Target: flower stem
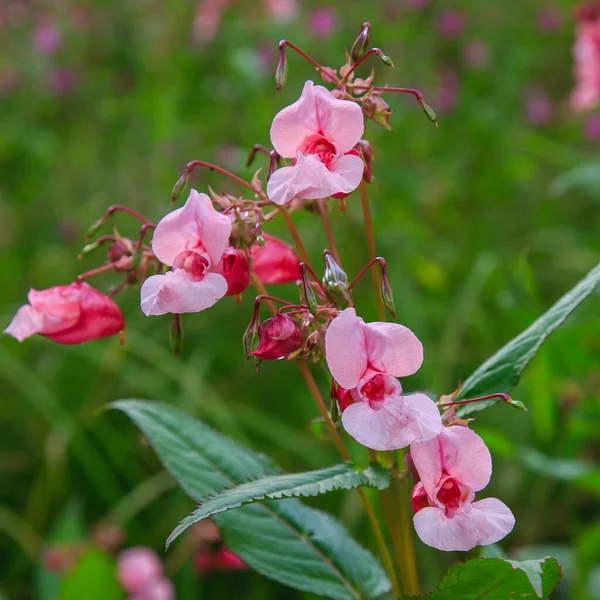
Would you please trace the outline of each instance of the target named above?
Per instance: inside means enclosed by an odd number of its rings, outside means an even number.
[[[377,257],[375,243],[374,234],[367,190],[365,181],[362,180],[359,187],[363,214],[368,251],[370,261],[375,261]],[[385,321],[385,310],[383,302],[379,292],[379,280],[380,274],[374,269],[372,269],[372,277],[376,300],[378,317],[379,321]]]
[[[371,501],[369,497],[363,488],[357,488],[358,492],[377,542],[383,563],[392,585],[394,596],[400,600],[401,593],[392,558],[388,548]],[[330,434],[343,460],[348,462],[351,458],[335,425],[332,420],[322,395],[310,370],[305,361],[300,359],[296,361]],[[261,295],[268,295],[266,288],[253,273],[251,277],[254,286]],[[277,311],[273,303],[269,299],[271,312],[275,315]]]
[[[200,160],[193,160],[186,165],[184,172],[184,177],[189,177],[196,166],[201,166],[207,168],[211,171],[216,171],[228,177],[234,181],[256,193],[258,193],[256,189],[252,185],[236,175],[223,168],[208,162]]]
[[[279,212],[282,216],[291,234],[301,259],[312,272],[314,273],[312,266],[305,247],[287,209],[283,204],[278,207]]]
[[[338,265],[342,268],[340,256],[336,245],[334,236],[329,217],[326,208],[325,203],[323,199],[318,199],[317,202],[318,209],[322,219],[323,223],[329,246],[334,258]]]
[[[333,74],[329,72],[310,56],[293,43],[285,39],[280,41],[279,46],[280,50],[286,46],[295,51],[309,62],[318,70],[334,80],[337,86],[339,82],[338,78]]]

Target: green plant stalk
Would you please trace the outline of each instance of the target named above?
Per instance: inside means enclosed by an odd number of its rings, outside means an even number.
[[[389,529],[393,547],[405,595],[418,595],[419,585],[415,554],[411,520],[406,489],[406,478],[398,479],[392,476],[392,484],[391,497],[396,506],[389,509],[389,500],[384,491],[380,491],[380,500],[384,511],[384,515]],[[359,186],[369,258],[371,261],[377,257],[374,234],[367,190],[365,181],[363,179]],[[385,321],[386,314],[384,304],[379,292],[380,287],[379,274],[376,269],[372,269],[373,285],[376,297],[378,317],[380,321]],[[402,464],[404,452],[400,452],[398,456],[399,460],[398,464]],[[384,510],[387,505],[389,510]]]

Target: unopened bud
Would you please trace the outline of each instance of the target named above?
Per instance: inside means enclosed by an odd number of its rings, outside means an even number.
[[[366,50],[369,44],[370,32],[371,24],[368,22],[366,22],[362,25],[360,33],[354,42],[350,53],[352,62],[356,62],[362,57]]]
[[[175,204],[176,201],[181,193],[185,188],[188,182],[189,175],[186,173],[180,177],[173,188],[171,195],[171,205]]]
[[[323,254],[325,263],[325,269],[322,283],[328,295],[338,308],[344,308],[351,303],[351,298],[348,289],[348,278],[346,274],[333,257],[330,252],[326,250]]]
[[[285,40],[282,40],[279,45],[279,49],[280,53],[275,78],[278,91],[281,91],[285,84],[287,80],[288,70],[287,60],[285,52]]]
[[[106,214],[92,224],[86,233],[85,240],[87,241],[92,238],[95,234],[102,226],[107,220]]]
[[[260,303],[257,299],[255,303],[255,308],[250,322],[243,335],[243,345],[246,361],[257,347],[259,342],[259,317]]]
[[[393,68],[394,68],[394,64],[391,58],[388,56],[384,54],[380,54],[382,55],[378,55],[380,59],[384,64]]]
[[[356,146],[365,164],[365,166],[363,174],[363,178],[366,183],[372,183],[372,164],[374,160],[372,148],[371,144],[367,140],[361,139]]]
[[[437,120],[436,114],[432,108],[426,103],[422,100],[419,100],[420,104],[424,112],[429,120],[437,126],[435,127],[439,127]]]
[[[286,315],[278,315],[265,321],[260,325],[259,332],[259,340],[258,347],[252,353],[253,356],[265,360],[278,360],[286,357],[302,348],[304,344],[304,337],[301,330],[291,318]]]
[[[228,287],[226,295],[229,296],[240,294],[247,288],[250,283],[250,273],[248,261],[245,255],[241,250],[231,247],[227,247],[222,256],[222,265],[223,267],[222,274],[227,283]]]
[[[313,288],[308,278],[306,265],[302,262],[300,264],[301,281],[301,285],[303,292],[305,302],[311,314],[316,315],[318,307],[316,296]]]
[[[386,264],[384,259],[380,259],[381,278],[380,279],[380,294],[386,311],[394,318],[396,317],[395,304],[394,305],[393,293],[387,277]]]
[[[279,169],[282,166],[281,157],[274,149],[270,154],[270,160],[269,165],[266,176],[266,181],[268,181],[275,170]]]
[[[183,345],[183,331],[181,322],[181,318],[180,314],[174,314],[170,331],[170,343],[173,354],[176,359],[179,355]]]

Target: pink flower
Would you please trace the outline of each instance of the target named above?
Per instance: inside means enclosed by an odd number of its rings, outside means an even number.
[[[174,268],[165,274],[152,276],[145,280],[141,289],[141,309],[147,316],[174,313],[199,312],[212,306],[227,293],[227,281],[222,274],[222,256],[226,248],[231,230],[231,222],[229,218],[215,210],[208,196],[192,190],[184,206],[166,215],[158,224],[153,236],[152,247],[156,257],[163,263]]]
[[[587,138],[592,141],[596,141],[600,139],[600,114],[594,114],[587,119],[585,123],[585,133]]]
[[[260,280],[264,285],[292,283],[301,278],[299,260],[293,248],[288,244],[282,240],[274,236],[263,234],[264,242],[263,247],[256,244],[251,247],[251,264],[253,272]]]
[[[33,44],[38,53],[46,55],[50,55],[55,53],[59,49],[62,42],[62,35],[59,29],[52,23],[48,21],[43,21],[37,24],[33,32]]]
[[[550,100],[546,92],[541,88],[536,88],[532,87],[526,92],[525,103],[525,115],[529,123],[534,126],[542,126],[548,123],[552,119],[553,108]]]
[[[459,11],[448,9],[450,10],[445,10],[439,13],[436,19],[436,26],[439,33],[443,36],[449,38],[454,38],[460,34],[464,25],[462,16]]]
[[[250,282],[250,275],[248,262],[244,254],[241,250],[231,247],[227,247],[222,256],[222,274],[226,281],[228,286],[226,295],[228,296],[240,294],[247,288]]]
[[[265,9],[268,15],[275,21],[279,23],[288,23],[294,20],[298,16],[299,8],[297,0],[264,0]]]
[[[580,19],[577,26],[575,43],[573,48],[574,64],[574,74],[576,85],[570,97],[570,104],[574,110],[583,111],[594,107],[600,101],[600,17],[595,9],[581,12]]]
[[[309,30],[313,35],[314,37],[319,39],[326,38],[333,34],[338,24],[338,18],[337,13],[333,7],[323,6],[314,9],[309,16]]]
[[[207,574],[216,571],[229,571],[248,570],[248,567],[241,558],[229,550],[224,546],[221,545],[215,552],[209,548],[205,548],[199,551],[195,560],[197,569],[203,574]]]
[[[550,6],[545,6],[538,11],[536,20],[538,29],[545,33],[551,33],[557,31],[562,26],[562,16],[560,11],[556,7]]]
[[[304,343],[304,337],[301,330],[291,318],[285,315],[279,315],[268,319],[261,324],[259,330],[259,345],[252,354],[255,357],[267,360],[278,360],[286,357],[293,352],[301,348]]]
[[[413,509],[417,511],[414,517],[414,524],[417,534],[425,544],[444,551],[467,551],[478,545],[486,545],[494,543],[506,536],[514,527],[515,519],[509,508],[495,497],[474,502],[475,492],[482,490],[489,482],[492,471],[491,456],[482,439],[464,426],[443,427],[442,433],[434,439],[423,443],[412,443],[409,454],[421,480],[415,487],[412,498]]]
[[[22,306],[17,312],[11,323],[4,331],[21,342],[34,334],[40,334],[60,344],[76,344],[117,334],[123,330],[125,325],[121,311],[112,299],[83,282],[75,282],[65,286],[58,286],[39,291],[31,289],[28,295],[29,304]]]
[[[325,198],[337,193],[348,194],[358,187],[363,175],[363,161],[353,148],[364,132],[364,121],[360,106],[355,102],[337,99],[324,87],[307,80],[300,99],[277,114],[271,128],[271,140],[275,149],[282,157],[294,159],[294,164],[276,170],[267,183],[267,193],[271,200],[278,204],[284,204],[298,197],[306,199]]]
[[[132,595],[129,600],[173,600],[175,597],[175,592],[174,587],[171,581],[165,578],[161,578],[156,580],[152,580],[146,587]]]
[[[472,40],[466,44],[463,50],[463,58],[468,66],[473,69],[482,69],[488,64],[488,47],[482,40]]]
[[[117,568],[117,575],[120,583],[125,590],[131,594],[140,594],[154,583],[162,578],[163,572],[163,567],[161,562],[157,555],[149,548],[140,546],[127,549],[119,554]]]
[[[415,441],[427,441],[438,435],[441,429],[441,418],[435,403],[424,394],[402,395],[401,384],[394,378],[411,375],[420,368],[423,358],[422,345],[415,335],[404,326],[393,323],[366,323],[357,316],[354,308],[348,308],[339,314],[328,327],[325,339],[327,363],[333,377],[342,389],[338,391],[338,397],[343,398],[342,422],[347,432],[363,445],[376,450],[390,450],[404,447]],[[343,392],[349,390],[351,397]]]

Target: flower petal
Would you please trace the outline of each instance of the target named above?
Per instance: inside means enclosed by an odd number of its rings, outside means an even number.
[[[270,200],[279,205],[285,204],[296,198],[297,188],[296,178],[297,176],[297,170],[295,166],[288,166],[275,170],[267,182],[267,194]]]
[[[161,309],[174,314],[199,312],[212,306],[227,293],[227,282],[222,275],[215,273],[207,273],[200,281],[190,278],[184,270],[179,269],[165,274],[166,279],[159,289],[156,295],[156,300]]]
[[[147,316],[159,316],[167,313],[168,311],[159,305],[157,295],[161,287],[166,281],[166,275],[162,274],[158,275],[154,275],[146,279],[143,283],[140,290],[141,304],[141,311]]]
[[[333,377],[343,388],[352,389],[357,385],[367,367],[367,360],[366,345],[364,335],[364,321],[356,315],[354,308],[347,308],[332,321],[327,330],[325,338],[327,364]]]
[[[21,306],[4,332],[21,342],[33,335],[39,333],[43,326],[43,319],[41,314],[36,311],[29,305]]]
[[[433,402],[423,394],[418,394],[421,398],[408,402],[401,395],[387,399],[374,409],[368,401],[356,402],[347,407],[342,414],[342,422],[346,431],[360,443],[375,450],[393,450],[403,448],[416,441],[424,438],[428,439],[436,435],[436,419],[426,401],[431,405],[437,414],[438,432],[441,427],[441,419],[438,411]],[[424,414],[414,408],[425,409]]]
[[[497,542],[508,534],[514,526],[515,521],[510,509],[500,501],[494,498],[490,498],[469,505],[466,510],[462,510],[449,517],[443,509],[431,507],[424,508],[415,514],[413,520],[416,531],[419,537],[425,544],[444,551],[468,551],[478,545],[486,545]]]
[[[213,263],[217,263],[227,245],[232,226],[229,218],[215,210],[209,197],[192,189],[184,207],[175,210],[165,216],[158,224],[154,233],[152,243],[153,250],[159,260],[166,265],[172,266],[176,256],[186,250],[193,250],[201,244]]]
[[[404,400],[413,412],[418,423],[420,432],[420,437],[413,442],[426,442],[433,439],[439,435],[442,430],[442,425],[441,416],[438,408],[434,401],[422,392],[403,396]]]
[[[365,331],[369,363],[373,368],[396,377],[402,377],[410,375],[416,372],[423,362],[423,348],[421,343],[411,330],[399,324],[376,322],[366,324]]]

